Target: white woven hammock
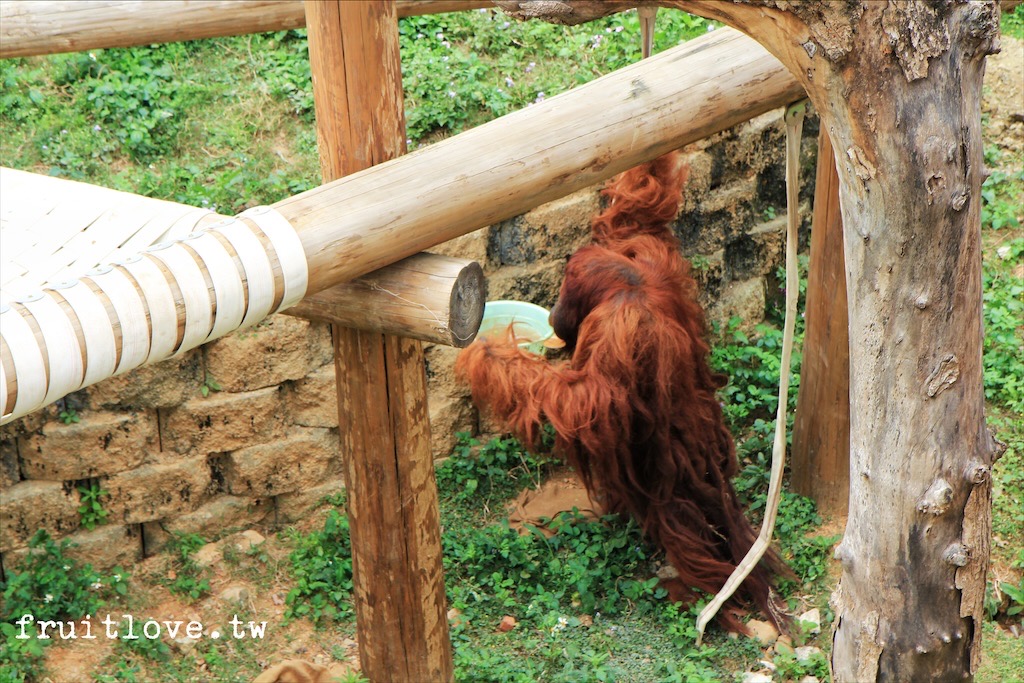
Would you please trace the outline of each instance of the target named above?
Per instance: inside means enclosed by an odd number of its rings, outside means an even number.
[[[301,300],[307,288],[308,266],[299,237],[286,219],[269,207],[252,208],[235,217],[222,217],[210,211],[65,180],[0,167],[0,424],[16,419],[97,381],[183,352],[258,321]]]

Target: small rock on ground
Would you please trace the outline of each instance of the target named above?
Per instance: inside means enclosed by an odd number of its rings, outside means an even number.
[[[750,620],[746,625],[749,630],[752,637],[757,639],[762,645],[767,646],[772,644],[779,638],[779,632],[775,626],[769,622],[757,620]]]
[[[795,654],[797,661],[803,663],[808,662],[816,656],[814,655],[823,655],[822,651],[820,648],[812,646],[796,647],[795,650]]]
[[[233,585],[228,587],[220,593],[220,600],[226,603],[232,603],[240,605],[248,603],[250,598],[250,594],[247,587],[238,585]]]
[[[774,645],[774,652],[778,654],[781,653],[794,654],[794,650],[791,638],[787,635],[780,635]]]
[[[213,566],[222,556],[221,548],[219,543],[208,543],[192,554],[192,560],[198,567],[203,568]]]
[[[821,618],[820,611],[817,607],[806,612],[798,617],[798,621],[802,623],[805,630],[809,633],[813,635],[820,633],[821,629]]]
[[[198,639],[186,637],[180,637],[172,640],[171,639],[170,646],[172,650],[182,655],[188,655],[195,647],[198,641]]]
[[[452,627],[457,627],[468,624],[468,621],[457,608],[452,608],[448,610],[446,617]]]

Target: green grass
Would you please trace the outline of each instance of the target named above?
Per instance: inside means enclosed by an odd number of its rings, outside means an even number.
[[[1021,683],[1024,679],[1020,664],[1024,659],[1024,638],[1017,637],[1000,629],[996,629],[990,621],[984,625],[983,638],[985,645],[985,655],[982,660],[981,666],[975,679],[976,683]]]
[[[4,165],[93,183],[229,213],[301,192],[319,183],[307,42],[304,29],[211,40],[0,61],[0,160]],[[508,22],[495,10],[476,11],[401,19],[400,30],[408,133],[411,147],[452,134],[594,78],[639,58],[638,20],[635,11],[570,29],[541,23]],[[659,50],[709,30],[710,22],[679,12],[662,12],[654,42]]]
[[[1021,229],[1024,218],[1024,155],[1004,151],[993,145],[985,148],[985,164],[994,170],[982,187],[983,318],[985,333],[983,348],[983,367],[988,427],[1008,448],[993,468],[992,539],[992,559],[985,605],[990,620],[985,624],[983,662],[977,677],[978,682],[1024,681],[1019,664],[1024,660],[1024,640],[1009,634],[994,624],[1024,626],[1024,521],[1024,234]],[[1024,6],[1019,6],[1002,17],[1003,32],[1024,40]]]
[[[983,364],[986,398],[1010,412],[1024,414],[1024,344],[1022,337],[1024,314],[1024,280],[1018,266],[1024,261],[1024,234],[1020,232],[1022,202],[1024,202],[1024,171],[1011,175],[996,170],[984,184],[982,194],[984,203],[982,217],[986,240],[990,248],[985,250],[985,261],[983,271],[983,305],[985,328]]]
[[[1001,30],[1003,34],[1011,36],[1019,40],[1024,40],[1024,6],[1019,5],[1008,12],[1004,12],[1001,17]]]
[[[350,618],[354,613],[351,601],[353,586],[351,548],[348,519],[337,509],[331,509],[322,530],[305,536],[297,535],[293,537],[295,548],[290,555],[291,573],[294,585],[286,596],[287,609],[284,616],[289,619],[305,616],[318,625],[321,621]]]
[[[983,351],[983,367],[989,426],[999,440],[1007,444],[1007,451],[993,469],[994,494],[993,499],[993,558],[1005,565],[1014,564],[1015,550],[1024,546],[1024,234],[1021,229],[1024,218],[1024,172],[1024,159],[1002,152],[997,147],[986,147],[986,164],[994,168],[982,189],[983,269],[983,316],[985,331]]]
[[[270,202],[312,187],[318,177],[314,135],[308,123],[292,114],[285,96],[275,96],[278,72],[271,70],[274,51],[259,49],[273,40],[271,36],[253,36],[254,47],[242,38],[109,50],[49,57],[0,61],[0,82],[4,82],[4,94],[0,99],[0,157],[5,165],[88,182],[231,213],[255,204]]]
[[[199,600],[208,595],[211,590],[209,576],[210,572],[205,568],[198,565],[194,558],[194,554],[207,543],[202,536],[193,533],[175,535],[168,545],[167,551],[174,556],[174,576],[166,580],[166,586],[170,592],[191,601]]]
[[[56,542],[44,530],[39,530],[29,542],[30,554],[15,567],[8,568],[5,580],[0,583],[0,683],[20,683],[37,679],[41,675],[46,646],[54,639],[39,639],[36,624],[48,620],[72,621],[95,612],[101,607],[118,601],[128,593],[128,575],[122,569],[116,568],[107,573],[95,571],[90,564],[83,564],[67,556],[72,544],[66,539]],[[14,624],[25,615],[32,615],[35,623]],[[32,637],[22,639],[23,633]]]
[[[554,533],[550,538],[532,527],[524,535],[508,527],[503,506],[521,487],[542,481],[557,462],[525,451],[512,439],[495,439],[481,446],[463,434],[454,454],[438,467],[446,583],[449,606],[459,611],[451,634],[458,680],[472,681],[721,681],[754,665],[762,650],[750,640],[732,641],[713,628],[708,648],[695,648],[695,617],[700,605],[682,611],[668,602],[653,573],[658,552],[644,541],[634,523],[615,516],[593,521],[568,512],[560,515],[548,525]],[[344,515],[331,509],[322,530],[295,536],[290,572],[298,585],[287,597],[292,615],[305,616],[324,626],[336,619],[350,621],[351,568]],[[818,521],[810,501],[792,496],[783,507],[779,532],[785,550],[817,544],[806,535]],[[788,556],[805,558],[793,565],[802,576],[785,590],[795,605],[824,600],[821,595],[807,595],[806,587],[819,584],[828,555],[795,551]],[[496,627],[507,614],[518,621],[512,633],[500,633]],[[323,605],[345,605],[345,609],[328,614]],[[794,671],[803,667],[792,661]]]

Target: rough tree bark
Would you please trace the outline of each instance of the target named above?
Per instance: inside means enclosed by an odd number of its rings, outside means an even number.
[[[851,484],[848,525],[837,554],[844,572],[833,598],[836,614],[832,663],[836,681],[938,681],[971,679],[979,664],[983,598],[989,553],[991,466],[1001,451],[985,427],[981,368],[980,187],[983,177],[980,101],[985,56],[998,48],[998,9],[994,0],[835,1],[759,0],[742,3],[668,0],[643,4],[673,7],[720,20],[750,34],[790,68],[802,82],[837,150],[846,262],[850,335]],[[497,3],[517,15],[572,23],[611,13],[630,3],[540,1]]]

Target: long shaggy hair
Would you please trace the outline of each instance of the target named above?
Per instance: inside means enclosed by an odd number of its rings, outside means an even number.
[[[611,512],[633,515],[651,541],[662,548],[679,577],[665,581],[671,599],[689,604],[697,598],[694,589],[717,593],[757,537],[743,513],[731,481],[738,468],[733,441],[725,425],[716,392],[726,381],[710,369],[704,316],[696,298],[696,284],[668,225],[677,213],[686,172],[674,153],[621,174],[602,192],[611,202],[592,222],[592,243],[576,252],[568,262],[558,302],[551,314],[552,326],[572,353],[571,360],[554,362],[519,349],[512,338],[480,339],[461,353],[456,370],[471,387],[473,398],[529,445],[538,445],[544,422],[553,425],[557,448],[579,473],[589,491]],[[776,622],[770,599],[773,572],[787,571],[778,556],[770,552],[744,583],[734,600],[740,604],[753,602]],[[746,632],[743,624],[727,609],[718,616],[724,628]]]

